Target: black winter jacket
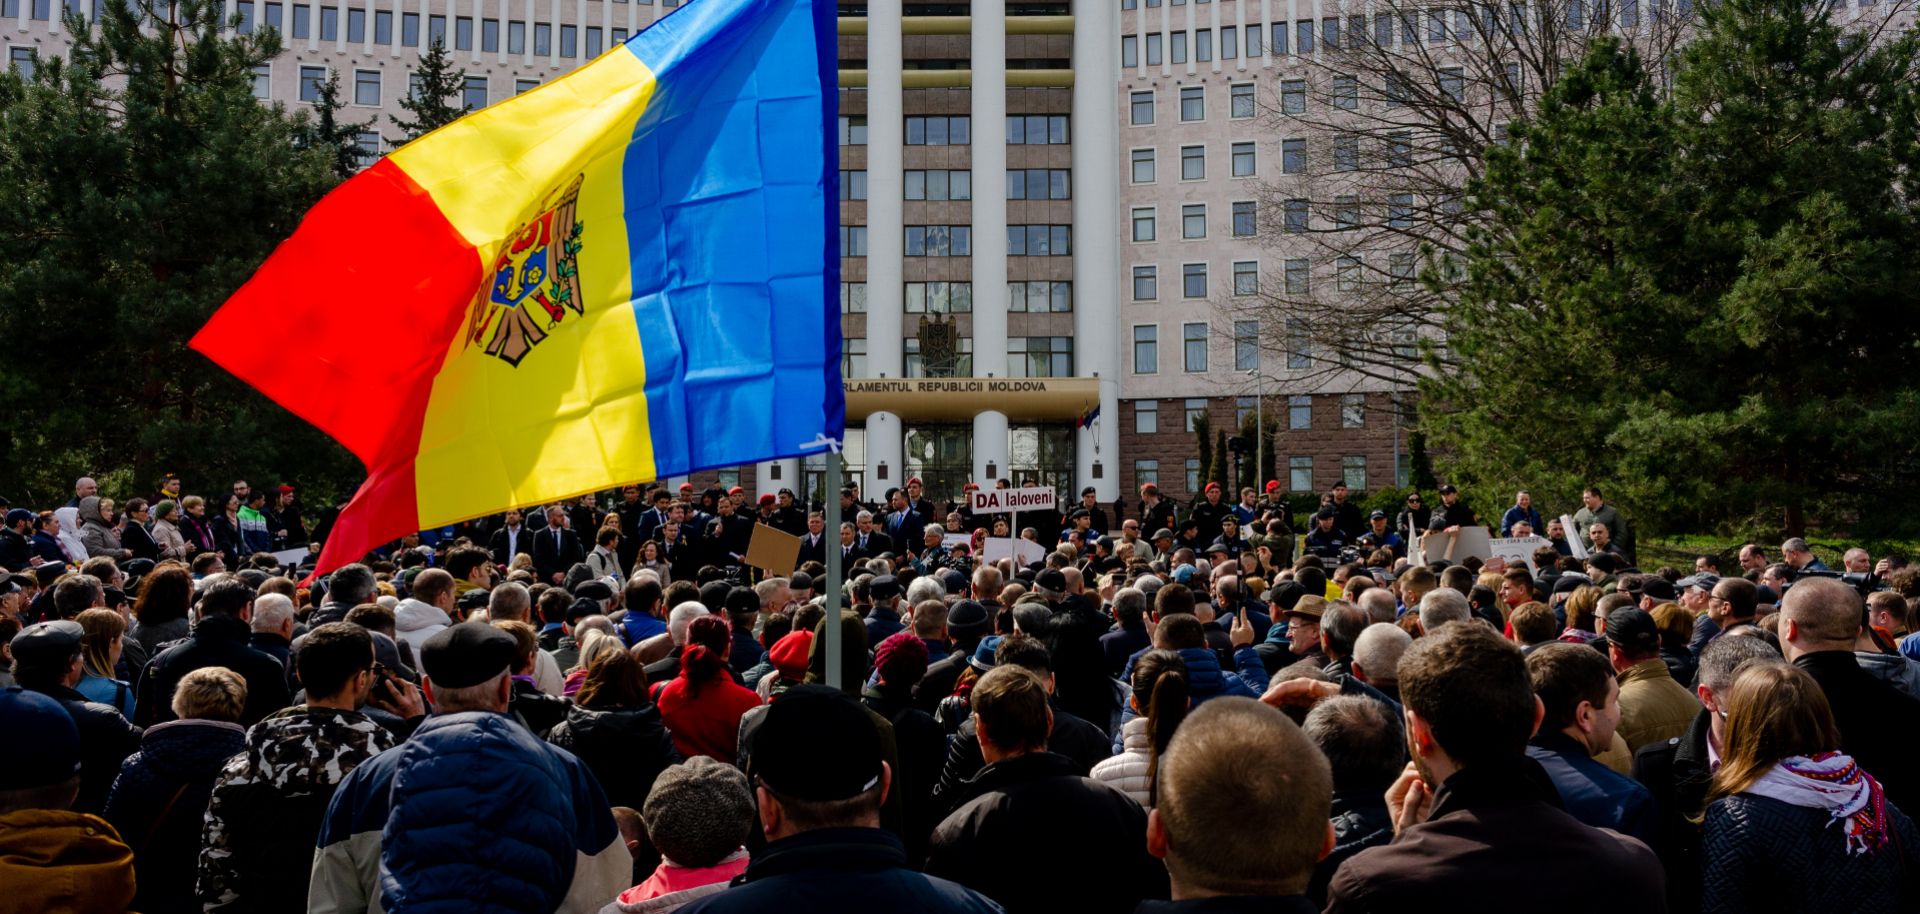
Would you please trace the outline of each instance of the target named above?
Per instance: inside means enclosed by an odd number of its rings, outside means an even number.
[[[228,759],[246,749],[246,731],[236,724],[198,719],[167,722],[146,730],[139,750],[126,760],[108,798],[104,816],[135,851],[137,893],[133,907],[144,914],[200,913],[203,909],[195,893],[195,879],[202,846],[202,822],[215,781]]]
[[[567,708],[566,717],[547,734],[548,741],[575,754],[597,778],[612,805],[641,809],[658,774],[682,760],[654,705],[633,709],[589,709],[576,704]]]
[[[932,796],[936,816],[943,818],[966,801],[965,783],[974,777],[986,764],[980,748],[975,721],[969,716],[950,743],[945,762]],[[1059,708],[1057,703],[1053,710],[1053,724],[1048,743],[1050,753],[1065,756],[1073,762],[1079,775],[1088,776],[1094,765],[1115,753],[1103,730]]]
[[[1330,816],[1335,844],[1333,850],[1316,865],[1306,895],[1317,906],[1324,906],[1328,884],[1341,864],[1360,851],[1389,843],[1393,839],[1392,818],[1384,800],[1385,789],[1351,789],[1334,791]]]
[[[1889,801],[1886,811],[1893,833],[1886,845],[1857,857],[1848,855],[1844,834],[1823,810],[1795,806],[1770,798],[1741,794],[1715,801],[1707,810],[1703,825],[1702,911],[1712,914],[1801,914],[1812,911],[1833,911],[1851,914],[1891,914],[1920,908],[1920,830]]]
[[[80,737],[81,775],[78,797],[71,808],[74,812],[100,814],[104,809],[109,791],[125,759],[139,748],[142,730],[128,722],[117,708],[91,701],[76,690],[55,684],[45,688],[27,686],[27,690],[40,692],[60,702],[76,722]]]
[[[188,640],[162,651],[150,661],[139,685],[136,715],[145,726],[175,719],[169,703],[180,680],[193,670],[219,665],[240,674],[247,684],[247,697],[240,724],[249,727],[291,703],[283,665],[271,656],[250,646],[249,624],[236,617],[210,614],[197,624]]]
[[[894,790],[900,794],[902,802],[904,837],[909,859],[916,867],[924,860],[929,835],[942,816],[933,807],[933,790],[941,775],[947,751],[947,739],[943,728],[926,712],[914,707],[904,689],[870,685],[863,693],[862,701],[870,710],[886,718],[893,726],[900,763],[894,777]]]
[[[1660,821],[1657,826],[1662,859],[1667,875],[1668,910],[1673,914],[1684,914],[1699,910],[1701,830],[1695,820],[1703,813],[1712,775],[1708,751],[1711,712],[1703,709],[1683,736],[1644,745],[1635,753],[1631,776],[1647,787],[1653,796]]]
[[[1920,700],[1901,692],[1861,668],[1852,651],[1823,651],[1800,655],[1792,662],[1815,679],[1827,698],[1840,734],[1842,750],[1853,757],[1860,767],[1881,781],[1889,801],[1908,809],[1920,809],[1920,737]]]

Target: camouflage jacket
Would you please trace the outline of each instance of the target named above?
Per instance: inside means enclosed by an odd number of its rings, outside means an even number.
[[[310,870],[321,821],[336,786],[357,766],[396,744],[391,733],[361,713],[303,706],[290,707],[261,721],[248,732],[246,750],[229,761],[216,781],[205,819],[197,894],[206,912],[305,910]]]

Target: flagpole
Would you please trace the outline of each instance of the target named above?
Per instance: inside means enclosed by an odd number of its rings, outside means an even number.
[[[841,545],[841,505],[839,498],[842,485],[841,455],[834,449],[826,453],[825,487],[826,491],[824,519],[826,532],[832,539],[832,545],[825,550],[826,570],[824,647],[826,684],[837,689],[844,689],[842,665],[843,645],[843,625],[841,617],[842,569],[843,555]]]

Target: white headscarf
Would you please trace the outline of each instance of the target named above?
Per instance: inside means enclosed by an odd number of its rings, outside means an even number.
[[[88,557],[88,552],[80,535],[80,523],[77,507],[68,506],[57,509],[53,513],[59,523],[60,531],[57,538],[62,549],[66,554],[69,561],[75,564],[84,563]]]

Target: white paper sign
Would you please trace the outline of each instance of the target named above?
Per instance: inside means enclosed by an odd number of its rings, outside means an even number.
[[[1531,557],[1535,550],[1544,547],[1551,547],[1551,542],[1543,536],[1536,535],[1527,537],[1496,538],[1491,540],[1489,548],[1492,556],[1497,556],[1505,559],[1509,567],[1524,564],[1531,572],[1538,574],[1538,569]]]
[[[973,490],[970,502],[971,511],[976,514],[986,514],[1057,510],[1057,493],[1053,487],[1043,487]]]
[[[297,566],[313,553],[306,546],[272,553],[277,563],[283,566]]]
[[[1588,557],[1583,532],[1579,530],[1571,516],[1564,514],[1560,517],[1572,557],[1583,561]]]

